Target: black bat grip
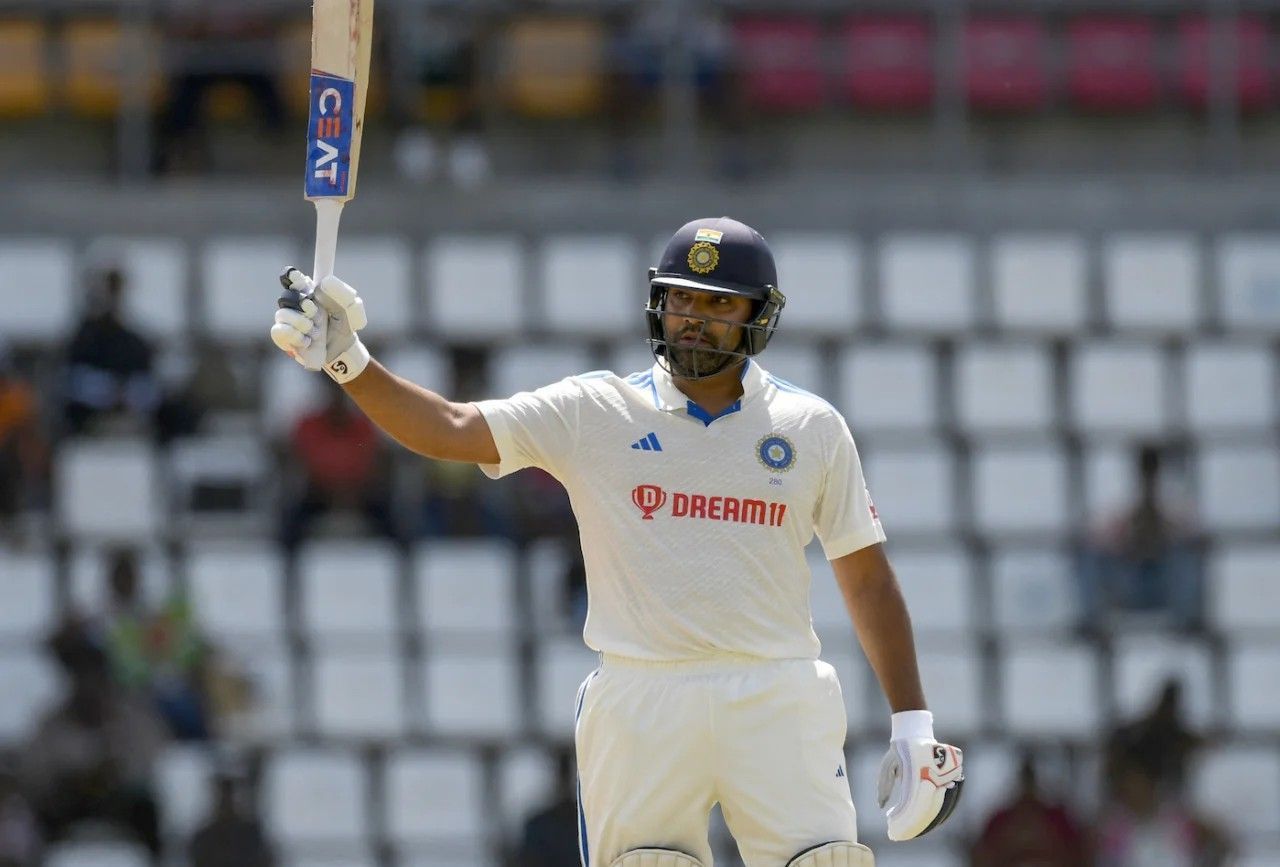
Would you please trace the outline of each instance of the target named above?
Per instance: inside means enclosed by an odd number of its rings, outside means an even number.
[[[300,270],[292,266],[287,266],[278,277],[283,290],[277,300],[277,308],[284,308],[302,312],[301,302],[305,296],[298,290],[294,288],[291,273]]]

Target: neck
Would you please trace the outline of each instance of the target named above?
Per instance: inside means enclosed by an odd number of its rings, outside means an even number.
[[[712,415],[718,414],[738,400],[744,392],[742,381],[743,365],[748,363],[744,360],[712,376],[700,379],[689,379],[672,377],[676,387],[692,401]]]

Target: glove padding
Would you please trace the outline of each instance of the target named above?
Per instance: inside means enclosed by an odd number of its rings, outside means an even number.
[[[892,740],[880,767],[877,791],[879,805],[886,815],[889,839],[896,841],[907,840],[923,835],[944,822],[950,815],[959,801],[964,776],[962,750],[929,738],[902,738]]]
[[[325,277],[317,287],[311,279],[296,268],[287,268],[280,278],[285,289],[298,293],[298,310],[283,306],[277,309],[270,337],[276,345],[308,369],[316,369],[312,358],[324,358],[319,363],[328,375],[337,382],[344,383],[358,376],[368,364],[369,354],[356,333],[368,324],[363,302],[353,288],[335,276]],[[308,348],[318,341],[323,341],[324,354],[307,352]]]

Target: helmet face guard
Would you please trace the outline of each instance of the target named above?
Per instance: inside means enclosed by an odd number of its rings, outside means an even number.
[[[695,284],[691,281],[657,275],[654,269],[650,269],[650,296],[645,311],[649,334],[648,343],[658,364],[674,377],[695,380],[713,376],[763,351],[776,330],[786,298],[776,287],[717,287]],[[751,298],[754,302],[752,317],[745,322],[681,315],[685,319],[702,320],[693,335],[705,339],[706,323],[713,322],[732,326],[739,338],[734,346],[684,345],[677,341],[690,334],[688,330],[676,335],[667,335],[664,321],[667,292],[671,286],[682,286],[693,290]]]

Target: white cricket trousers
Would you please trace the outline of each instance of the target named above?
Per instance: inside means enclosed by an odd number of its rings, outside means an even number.
[[[623,852],[642,847],[672,848],[693,856],[710,867],[709,812],[717,801],[747,867],[782,867],[802,850],[837,839],[856,842],[856,816],[845,768],[846,712],[837,675],[831,666],[819,660],[734,659],[671,663],[654,663],[603,655],[601,666],[579,687],[575,735],[579,777],[579,830],[583,867],[606,867]]]

